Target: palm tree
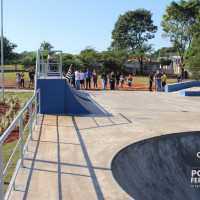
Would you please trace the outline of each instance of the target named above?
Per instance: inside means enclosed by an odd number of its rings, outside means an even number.
[[[55,48],[48,42],[43,41],[45,42],[41,43],[40,48],[44,50],[49,50],[49,51],[53,48]]]

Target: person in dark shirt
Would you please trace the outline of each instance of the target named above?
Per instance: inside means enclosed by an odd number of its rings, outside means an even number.
[[[154,81],[154,76],[152,72],[150,72],[149,79],[149,91],[152,91],[152,85]]]
[[[88,89],[88,85],[90,90],[91,88],[91,79],[92,75],[93,75],[91,71],[90,72],[88,68],[86,74],[85,72],[86,82],[86,89]]]
[[[120,73],[118,71],[115,77],[116,81],[116,89],[118,89],[120,78]]]
[[[72,74],[71,85],[74,89],[75,87],[75,72],[73,71]]]
[[[32,68],[29,73],[29,88],[32,87],[33,87],[34,79],[35,72],[34,72]]]
[[[162,72],[161,74],[160,70],[157,70],[157,72],[154,77],[155,81],[156,81],[157,89],[158,92],[161,92],[161,82]]]
[[[115,84],[115,77],[114,72],[111,72],[110,78],[111,86],[110,85],[111,88],[109,89],[114,90]]]

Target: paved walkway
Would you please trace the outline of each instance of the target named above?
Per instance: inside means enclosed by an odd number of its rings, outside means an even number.
[[[142,140],[150,137],[179,132],[196,131],[200,129],[199,117],[200,113],[199,107],[200,107],[199,97],[185,97],[181,96],[177,93],[172,93],[168,94],[164,93],[134,92],[91,91],[90,94],[93,100],[101,106],[106,114],[99,114],[76,116],[56,116],[50,115],[40,116],[40,121],[36,127],[33,138],[25,155],[25,167],[20,169],[16,182],[16,189],[12,191],[10,199],[16,200],[25,199],[34,200],[43,199],[54,200],[58,199],[81,200],[112,200],[122,200],[131,199],[118,185],[113,178],[111,170],[111,162],[116,153],[122,148],[134,142]]]

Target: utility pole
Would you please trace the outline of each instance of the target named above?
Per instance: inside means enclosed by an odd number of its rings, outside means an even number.
[[[2,77],[2,99],[4,102],[4,57],[3,52],[4,54],[3,45],[3,0],[1,0],[1,63],[2,69],[1,67]]]

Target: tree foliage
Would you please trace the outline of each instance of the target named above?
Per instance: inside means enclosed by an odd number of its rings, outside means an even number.
[[[167,58],[173,55],[176,55],[177,53],[176,49],[173,47],[164,47],[160,49],[159,49],[152,54],[152,56],[155,60],[156,59],[160,57],[166,57]]]
[[[83,49],[80,53],[78,57],[80,60],[82,64],[83,69],[86,70],[87,68],[91,68],[89,69],[93,68],[98,65],[99,59],[100,61],[100,56],[98,52],[95,50],[94,49],[94,48],[88,46],[88,48],[87,46],[84,50]]]
[[[66,73],[68,71],[70,66],[72,65],[72,69],[80,69],[81,67],[81,63],[79,59],[77,59],[77,57],[71,54],[65,53],[63,53],[62,58],[63,69]]]
[[[4,55],[4,63],[6,64],[10,64],[11,62],[11,60],[15,59],[17,56],[17,54],[12,51],[18,46],[16,44],[12,43],[5,37],[3,37],[3,41]],[[0,41],[0,47],[1,45],[1,39]],[[1,48],[0,51],[1,53]]]
[[[184,58],[185,56],[185,61],[187,65],[187,67],[192,74],[192,77],[197,80],[200,80],[200,44],[200,33],[196,33],[194,37],[190,46],[185,53]]]
[[[28,68],[35,67],[36,63],[36,52],[23,52],[23,54],[21,54],[21,61],[20,63],[25,67],[23,68]]]
[[[198,0],[191,0],[187,1],[181,0],[178,2],[172,1],[169,6],[168,5],[165,11],[167,13],[163,15],[163,20],[161,23],[164,32],[163,37],[168,38],[169,38],[175,49],[179,52],[180,60],[180,66],[183,70],[184,66],[184,63],[183,56],[186,49],[190,46],[193,36],[197,29],[197,16],[199,12],[200,5],[200,1]]]
[[[125,63],[128,58],[128,52],[125,50],[107,50],[109,51],[104,51],[101,53],[102,63],[102,70],[109,72],[113,71],[115,72],[120,71],[124,71],[125,69],[124,64],[125,66]]]
[[[113,41],[111,45],[113,47],[116,49],[128,49],[130,50],[138,56],[138,52],[144,52],[144,54],[146,49],[147,51],[147,44],[146,46],[147,41],[153,38],[157,30],[157,26],[153,25],[153,22],[151,18],[152,16],[151,12],[144,9],[138,9],[134,11],[129,11],[124,14],[125,15],[120,15],[116,23],[115,24],[114,30],[112,32],[112,37]],[[141,63],[141,72],[142,70],[142,61]],[[143,53],[142,56],[144,56]]]
[[[49,50],[49,51],[54,48],[49,42],[43,41],[40,46],[41,49],[44,50]]]

